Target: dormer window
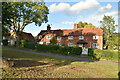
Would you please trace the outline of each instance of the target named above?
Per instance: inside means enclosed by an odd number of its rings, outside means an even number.
[[[79,36],[79,40],[84,40],[84,36]]]
[[[46,39],[51,39],[52,37],[53,36],[50,35],[46,36]]]
[[[69,41],[70,40],[73,40],[73,36],[68,36]]]
[[[98,36],[93,36],[93,39],[96,40],[98,39]]]
[[[61,40],[62,38],[63,37],[59,36],[58,35],[57,40]]]
[[[37,38],[42,39],[42,35],[38,35],[40,36]]]

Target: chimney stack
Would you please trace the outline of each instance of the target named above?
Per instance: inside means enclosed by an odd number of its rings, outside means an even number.
[[[50,25],[48,23],[47,30],[48,31],[52,30],[51,29]]]
[[[78,24],[76,22],[74,25],[74,29],[77,29],[78,28]]]

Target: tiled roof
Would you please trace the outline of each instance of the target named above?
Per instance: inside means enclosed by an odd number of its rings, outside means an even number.
[[[34,38],[31,33],[22,32],[22,37],[25,38],[29,39],[33,41],[34,41]]]
[[[99,28],[76,28],[78,29],[74,29],[62,30],[51,30],[49,33],[47,30],[43,30],[37,35],[45,35],[50,33],[55,34],[58,36],[66,36],[70,35],[74,36],[83,35],[95,35],[102,36],[103,34],[103,30]]]

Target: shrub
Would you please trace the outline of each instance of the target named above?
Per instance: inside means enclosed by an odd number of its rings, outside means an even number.
[[[31,49],[35,49],[35,45],[37,44],[33,43],[25,43],[24,47],[27,48]]]
[[[80,55],[82,51],[82,48],[78,47],[68,47],[55,45],[37,45],[36,48],[38,51],[46,52],[57,53],[64,55]]]
[[[50,46],[52,45],[36,45],[36,49],[39,51],[46,52],[55,52],[56,51],[58,47],[55,45]]]
[[[28,39],[24,39],[20,41],[20,45],[21,47],[25,47],[25,45],[30,41]]]
[[[2,40],[3,45],[8,45],[8,40],[6,39],[7,40]]]
[[[99,60],[103,59],[110,60],[118,60],[118,52],[110,51],[111,50],[107,50],[93,49],[89,49],[88,52],[89,56],[92,56],[93,59]]]
[[[92,56],[93,58],[94,54],[94,49],[92,48],[88,48],[88,56]]]

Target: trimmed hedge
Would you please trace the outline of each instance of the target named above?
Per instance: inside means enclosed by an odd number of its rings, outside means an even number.
[[[118,52],[110,51],[111,50],[107,50],[93,49],[89,49],[89,56],[90,56],[94,59],[99,60],[103,59],[110,60],[118,60]]]
[[[36,44],[34,43],[25,43],[24,47],[27,48],[31,49],[35,49]]]
[[[7,40],[2,40],[3,45],[8,45],[8,40],[6,39]]]
[[[65,55],[80,55],[82,52],[82,48],[78,47],[67,47],[55,45],[37,45],[36,48],[38,51],[45,52],[57,53]]]

